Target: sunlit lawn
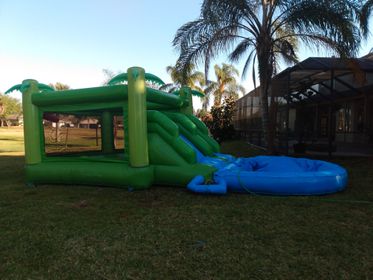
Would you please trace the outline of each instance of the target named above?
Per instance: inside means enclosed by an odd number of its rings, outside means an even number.
[[[23,128],[21,127],[1,128],[0,126],[0,155],[3,153],[19,154],[20,155],[24,153],[23,140]]]
[[[372,159],[355,158],[334,160],[347,168],[351,178],[346,191],[333,195],[314,197],[279,197],[231,194],[223,197],[195,195],[181,188],[153,187],[147,191],[129,192],[123,189],[74,186],[47,185],[29,189],[23,185],[23,151],[21,130],[0,129],[0,279],[373,279],[373,172]],[[243,142],[230,142],[223,145],[223,151],[247,156],[256,153]]]
[[[50,127],[44,127],[44,132],[46,148],[46,153],[57,153],[72,152],[93,151],[97,151],[101,150],[101,130],[82,128],[74,128],[62,127],[58,129],[58,133],[56,133],[56,128]],[[115,141],[115,145],[116,149],[124,149],[124,136],[123,129],[118,129],[116,134]],[[56,136],[59,139],[56,142]]]

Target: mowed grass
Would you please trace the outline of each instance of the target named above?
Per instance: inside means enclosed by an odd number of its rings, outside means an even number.
[[[195,195],[181,188],[155,187],[145,191],[129,192],[125,189],[101,188],[90,186],[62,186],[50,185],[28,188],[23,185],[23,156],[0,152],[0,279],[373,279],[373,174],[372,159],[338,159],[334,160],[347,168],[351,178],[346,191],[334,195],[311,197],[277,197],[242,194],[230,194],[224,197]],[[250,150],[244,142],[223,143],[223,151],[247,156],[258,153]],[[2,142],[0,149],[9,148]],[[0,130],[2,140],[4,130]]]
[[[19,154],[23,154],[24,153],[23,134],[23,128],[21,127],[12,127],[8,128],[0,127],[0,155],[3,153]]]

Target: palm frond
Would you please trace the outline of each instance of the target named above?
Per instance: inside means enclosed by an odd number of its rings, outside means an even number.
[[[14,91],[20,91],[22,86],[22,84],[18,84],[11,87],[11,88],[6,91],[5,90],[5,94],[8,94]]]
[[[121,73],[112,78],[108,83],[108,85],[112,85],[128,82],[128,74],[126,73]],[[149,81],[148,82],[157,84],[161,86],[165,84],[160,78],[153,74],[149,73],[145,73],[145,81]]]
[[[29,86],[30,86],[30,82],[28,81],[26,81],[21,84],[18,84],[12,87],[6,91],[5,90],[5,94],[8,94],[14,91],[18,91],[22,92],[26,91]],[[53,88],[47,85],[42,83],[38,83],[38,89],[41,91],[55,91]]]
[[[238,62],[242,57],[247,52],[249,48],[253,48],[255,47],[255,43],[252,39],[248,38],[249,39],[243,40],[238,44],[234,50],[229,56],[229,60],[233,62]]]
[[[165,83],[164,81],[157,76],[153,74],[149,73],[145,73],[145,80],[150,82],[155,83],[159,85],[164,85]]]
[[[244,65],[242,72],[242,78],[245,78],[247,74],[247,72],[251,63],[254,65],[252,66],[255,67],[255,63],[254,62],[256,55],[255,49],[251,50],[251,51],[247,57],[247,58]],[[252,62],[253,60],[253,63]]]
[[[373,7],[373,0],[369,0],[362,6],[360,15],[359,16],[360,23],[360,27],[364,36],[367,37],[369,33],[369,28],[368,30],[369,24],[369,19],[372,13]]]
[[[186,66],[191,63],[197,65],[203,61],[205,65],[205,75],[207,78],[210,60],[214,58],[215,54],[228,49],[233,45],[235,40],[237,40],[237,34],[238,26],[236,25],[220,21],[220,24],[217,23],[215,18],[201,18],[197,20],[186,24],[179,28],[173,42],[174,46],[180,51],[180,55],[176,65],[178,69],[186,76]]]
[[[205,95],[205,94],[199,91],[195,90],[191,90],[192,95],[195,96],[200,97],[204,97]]]
[[[346,5],[350,1],[344,0],[337,0],[333,1],[298,1],[298,5],[288,7],[288,12],[284,17],[285,22],[295,33],[302,34],[306,34],[311,36],[296,36],[302,39],[307,38],[308,45],[313,38],[317,38],[317,41],[323,41],[324,46],[335,51],[341,56],[354,56],[357,52],[360,42],[360,33],[358,28],[354,24],[351,18],[352,14],[350,9],[351,5]],[[287,3],[295,2],[295,0],[291,1],[287,1]],[[322,36],[324,39],[320,40]]]
[[[169,93],[171,93],[179,89],[180,87],[172,83],[168,83],[168,84],[163,85],[158,89],[164,91],[165,91]]]
[[[280,55],[283,60],[286,64],[293,64],[298,63],[298,58],[294,49],[294,45],[287,40],[283,39],[281,40],[275,40],[274,45],[274,53]]]
[[[40,83],[38,83],[38,88],[43,91],[54,91],[56,90],[48,85]]]
[[[216,91],[218,87],[218,83],[210,81],[208,85],[205,89],[205,91],[204,89],[205,95],[210,94]]]
[[[126,73],[122,73],[117,75],[116,76],[109,80],[107,84],[109,85],[113,85],[122,83],[126,81],[128,81],[128,74]]]

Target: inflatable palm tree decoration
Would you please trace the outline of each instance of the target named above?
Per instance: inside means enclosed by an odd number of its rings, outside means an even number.
[[[22,92],[22,93],[26,91],[30,85],[30,81],[27,81],[27,80],[21,84],[18,84],[12,87],[5,92],[5,94],[6,94],[10,93],[14,91],[18,91]],[[55,91],[53,88],[45,84],[39,83],[38,82],[38,87],[40,91]]]
[[[14,91],[19,91],[23,93],[27,91],[31,84],[31,81],[29,80],[25,80],[22,84],[18,84],[12,87],[5,92],[5,94],[8,94]],[[43,118],[52,122],[57,122],[59,121],[58,116],[54,115],[56,114],[44,113],[43,116]],[[39,90],[42,91],[55,91],[53,88],[47,85],[42,83],[38,83],[37,85]]]
[[[126,82],[128,82],[128,74],[126,73],[121,73],[109,80],[108,85],[113,85],[120,84]],[[161,86],[165,84],[160,78],[153,74],[149,73],[145,73],[145,81],[149,83],[154,84]]]
[[[149,73],[145,73],[145,81],[151,84],[155,84],[161,87],[166,85],[160,78],[153,74]],[[108,85],[114,85],[124,83],[128,81],[128,74],[126,73],[121,73],[109,80]],[[202,97],[205,95],[199,91],[195,90],[191,90],[192,95],[200,97]],[[174,94],[179,95],[179,90],[173,92]]]

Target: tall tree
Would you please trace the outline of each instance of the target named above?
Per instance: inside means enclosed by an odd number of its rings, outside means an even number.
[[[205,75],[201,72],[196,70],[195,64],[189,64],[185,66],[184,72],[180,71],[176,66],[167,66],[166,69],[167,73],[169,74],[171,78],[173,83],[164,85],[159,89],[166,90],[170,92],[175,91],[179,89],[183,86],[187,86],[194,90],[201,92],[203,92],[202,88],[205,84]]]
[[[69,85],[58,82],[57,82],[54,84],[50,83],[49,86],[55,90],[57,91],[68,90],[70,89],[70,86]]]
[[[205,65],[205,72],[207,73],[211,60],[218,54],[229,52],[230,61],[237,62],[244,58],[245,62],[243,72],[244,76],[251,65],[258,70],[260,85],[262,126],[269,152],[273,151],[273,137],[269,134],[271,128],[268,105],[268,95],[272,77],[276,70],[278,58],[282,58],[287,62],[297,62],[296,47],[298,40],[311,47],[325,47],[340,56],[354,56],[357,52],[362,36],[368,35],[367,26],[372,4],[368,1],[343,0],[214,0],[203,0],[199,18],[185,24],[179,28],[172,44],[181,52],[176,65],[177,69],[185,74],[187,65],[204,61]]]
[[[110,69],[102,69],[102,71],[105,77],[103,83],[102,81],[102,85],[108,85],[109,81],[113,78],[121,72],[118,72],[116,73]]]
[[[207,109],[209,102],[210,96],[213,95],[214,97],[214,106],[220,106],[222,102],[222,97],[232,97],[234,101],[237,99],[240,93],[244,93],[245,89],[240,85],[238,84],[237,79],[239,76],[239,71],[232,65],[227,64],[223,63],[221,67],[219,65],[215,65],[214,68],[216,78],[216,82],[214,81],[209,81],[206,89],[205,90],[205,97],[203,101],[203,109]]]

